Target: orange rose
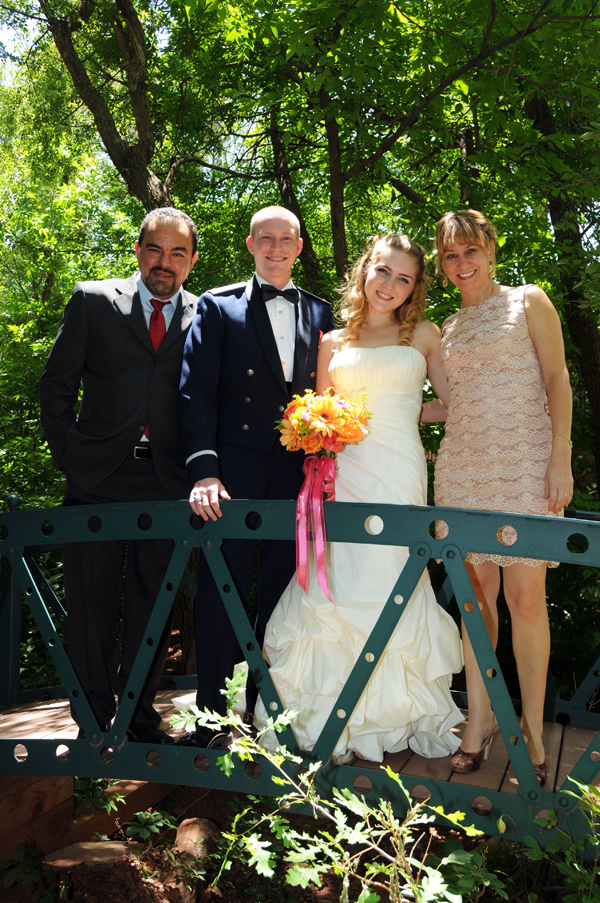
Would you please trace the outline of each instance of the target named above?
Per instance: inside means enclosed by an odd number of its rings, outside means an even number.
[[[311,434],[301,437],[301,447],[306,454],[314,454],[322,449],[322,438],[317,434]]]

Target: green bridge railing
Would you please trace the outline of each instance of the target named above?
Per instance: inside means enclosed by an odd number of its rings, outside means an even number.
[[[73,704],[87,739],[32,739],[25,737],[0,739],[0,774],[52,774],[155,781],[274,796],[279,791],[272,779],[275,771],[265,757],[254,763],[238,761],[229,778],[218,767],[219,751],[173,746],[154,747],[128,741],[126,733],[180,582],[191,596],[195,587],[186,566],[193,547],[199,547],[207,559],[249,667],[269,712],[280,713],[282,705],[219,547],[224,537],[295,538],[295,503],[291,501],[226,501],[221,520],[205,523],[191,514],[187,501],[64,507],[10,512],[0,515],[0,709],[34,698],[65,697]],[[328,540],[407,546],[409,557],[312,753],[300,753],[289,728],[284,735],[285,745],[308,761],[324,762],[316,777],[320,792],[326,796],[332,787],[356,789],[368,799],[389,799],[399,815],[406,811],[406,798],[384,772],[332,764],[331,753],[380,658],[430,557],[443,560],[448,577],[437,599],[441,605],[456,604],[464,619],[518,784],[518,792],[482,791],[453,781],[401,775],[408,792],[429,792],[431,805],[466,812],[466,821],[489,834],[497,833],[497,819],[503,815],[508,837],[536,836],[542,845],[555,840],[556,830],[539,829],[533,818],[552,809],[558,813],[557,829],[569,831],[575,839],[590,833],[576,800],[563,791],[576,788],[567,780],[557,792],[540,788],[502,672],[485,627],[463,561],[468,550],[600,567],[600,522],[576,512],[577,520],[427,507],[341,503],[325,504]],[[102,734],[67,656],[57,629],[67,614],[35,561],[40,552],[66,543],[131,538],[168,538],[175,538],[174,551],[114,723],[108,733]],[[27,693],[20,690],[21,600],[28,604],[63,685]],[[600,716],[589,710],[589,701],[600,683],[600,657],[570,700],[557,697],[551,677],[545,717],[599,732]],[[582,782],[591,784],[600,768],[600,731],[570,773]],[[514,527],[518,538],[510,548],[500,544],[501,527]],[[450,529],[445,540],[434,539],[434,519],[444,520]],[[194,687],[196,678],[174,678],[178,689]]]

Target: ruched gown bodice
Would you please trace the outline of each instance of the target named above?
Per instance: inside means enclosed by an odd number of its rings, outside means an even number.
[[[407,559],[407,548],[330,542],[328,550],[329,582],[335,605],[326,598],[315,579],[313,566],[307,594],[292,579],[267,625],[264,648],[272,676],[286,708],[298,713],[292,725],[302,748],[311,750]],[[442,756],[454,751],[460,744],[451,729],[463,720],[450,694],[451,675],[462,668],[461,642],[453,620],[437,603],[428,578],[424,573],[378,665],[333,753],[339,762],[348,761],[354,753],[376,762],[387,752],[397,752],[409,746],[424,756]],[[329,370],[334,391],[350,397],[366,392],[366,407],[371,413],[368,436],[356,446],[348,446],[337,458],[336,501],[425,505],[427,481],[426,464],[418,428],[426,361],[412,346],[386,346],[377,348],[345,348],[333,356]],[[265,714],[260,699],[255,719],[263,724]]]

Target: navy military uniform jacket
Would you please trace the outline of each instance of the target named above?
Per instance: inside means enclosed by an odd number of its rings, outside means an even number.
[[[186,340],[180,389],[179,417],[181,438],[191,484],[208,477],[218,477],[227,486],[219,465],[219,447],[225,444],[270,452],[279,442],[279,432],[274,425],[280,419],[290,398],[271,324],[258,282],[254,277],[251,281],[205,292],[199,299],[197,313]],[[330,304],[303,290],[299,290],[299,295],[293,376],[291,394],[300,394],[315,385],[318,346],[321,336],[335,327],[333,312]]]

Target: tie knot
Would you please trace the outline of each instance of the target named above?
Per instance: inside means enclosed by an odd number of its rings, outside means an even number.
[[[163,301],[152,298],[151,303],[156,313],[161,313],[165,305],[169,303],[168,301]]]
[[[292,287],[282,290],[276,288],[270,284],[264,283],[262,286],[262,292],[263,300],[266,302],[277,297],[283,297],[288,301],[294,304],[298,303],[299,296],[297,288]]]

